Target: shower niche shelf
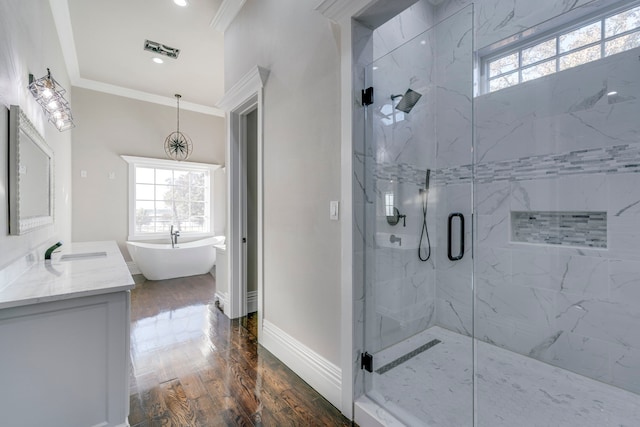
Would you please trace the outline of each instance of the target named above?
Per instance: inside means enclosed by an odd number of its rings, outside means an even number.
[[[539,244],[559,246],[578,247],[597,249],[607,249],[607,213],[603,211],[511,211],[511,241],[519,243]]]

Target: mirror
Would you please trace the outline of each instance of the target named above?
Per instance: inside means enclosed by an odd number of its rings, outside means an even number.
[[[31,122],[18,106],[11,106],[9,114],[9,235],[21,235],[40,227],[53,224],[53,152]]]

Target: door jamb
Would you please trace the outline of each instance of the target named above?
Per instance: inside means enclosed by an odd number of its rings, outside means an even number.
[[[228,256],[227,261],[229,301],[227,315],[232,319],[245,316],[247,312],[247,289],[244,269],[245,261],[245,246],[242,242],[243,234],[242,221],[244,213],[242,208],[243,198],[243,175],[247,176],[243,168],[242,152],[246,137],[246,114],[257,109],[257,231],[257,271],[258,281],[257,285],[258,303],[258,339],[260,339],[264,314],[263,303],[263,206],[264,202],[263,191],[263,90],[270,71],[256,65],[230,89],[229,89],[217,106],[226,112],[227,137],[226,142],[227,187],[228,194],[226,243]]]

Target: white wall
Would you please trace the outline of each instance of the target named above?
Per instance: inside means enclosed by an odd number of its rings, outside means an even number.
[[[29,72],[38,78],[46,74],[49,67],[55,79],[64,87],[69,89],[70,85],[48,2],[42,2],[18,0],[3,0],[0,4],[0,103],[3,107],[0,113],[0,196],[2,208],[0,212],[0,270],[25,257],[30,251],[59,239],[70,242],[71,230],[71,179],[70,175],[71,155],[71,132],[60,133],[46,121],[41,109],[27,90]],[[55,224],[29,233],[22,236],[8,236],[7,182],[8,164],[7,111],[3,108],[11,105],[19,105],[43,136],[54,152]],[[75,103],[71,102],[72,111],[76,111]]]
[[[248,0],[238,16],[225,33],[225,90],[229,89],[255,65],[270,69],[270,74],[264,92],[264,122],[263,126],[264,168],[264,318],[333,364],[340,366],[340,222],[329,220],[329,201],[339,199],[340,187],[339,45],[328,20],[313,10],[309,3],[295,0]]]
[[[176,108],[154,104],[80,88],[73,88],[75,124],[73,143],[73,187],[74,191],[73,214],[73,241],[116,240],[126,259],[130,259],[125,246],[128,233],[128,164],[119,156],[124,155],[158,158],[166,158],[164,143],[166,136],[176,129]],[[190,161],[206,163],[223,164],[225,159],[224,148],[224,118],[180,109],[180,129],[192,139],[194,148]],[[81,171],[87,171],[87,178],[81,178]],[[112,171],[115,175],[114,180],[108,177]]]
[[[226,218],[227,202],[226,179],[227,179],[226,172],[226,167],[215,169],[214,174],[213,183],[214,187],[213,190],[215,203],[214,204],[214,235],[218,236],[222,236],[226,235]]]

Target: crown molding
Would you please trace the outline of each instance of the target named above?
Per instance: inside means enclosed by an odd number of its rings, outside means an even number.
[[[235,18],[238,14],[244,5],[247,0],[223,0],[216,14],[209,25],[219,32],[224,33],[231,23]]]
[[[83,78],[78,78],[73,86],[124,97],[146,102],[173,107],[175,107],[175,97],[167,97],[133,89],[123,87]],[[209,115],[224,117],[224,111],[215,107],[211,107],[200,104],[193,103],[181,100],[180,107],[182,109]]]
[[[263,88],[268,78],[269,70],[256,65],[236,83],[233,87],[228,90],[216,106],[223,111],[230,111],[256,94],[259,90]]]
[[[345,0],[323,0],[318,2],[314,9],[330,20],[337,23],[341,21],[345,18],[351,17],[367,3],[372,0],[361,1]]]

